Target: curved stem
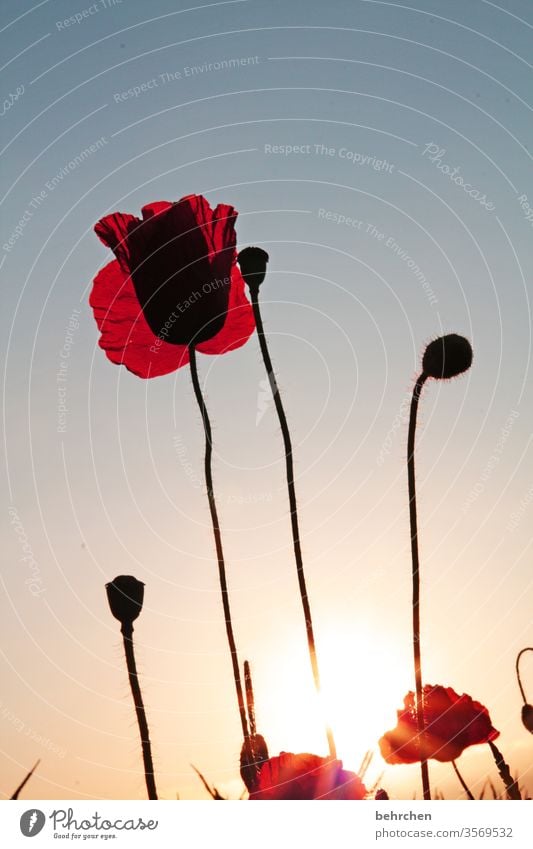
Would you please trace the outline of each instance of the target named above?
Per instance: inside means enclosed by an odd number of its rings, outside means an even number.
[[[516,782],[512,777],[509,767],[500,751],[492,741],[489,741],[488,744],[490,748],[500,775],[506,787],[508,798],[514,800],[521,800],[521,796],[520,791]]]
[[[412,562],[412,611],[413,645],[416,697],[417,721],[420,746],[423,746],[425,731],[425,723],[423,707],[423,695],[421,661],[420,634],[420,576],[417,519],[414,452],[417,415],[419,399],[424,384],[428,376],[423,372],[417,380],[413,392],[410,411],[407,456],[411,548]],[[424,800],[431,800],[428,765],[427,760],[421,760],[421,770]]]
[[[123,640],[130,686],[133,698],[141,740],[146,785],[149,800],[158,800],[155,780],[148,725],[137,672],[133,644],[133,627],[131,623],[122,625]]]
[[[219,522],[214,493],[211,464],[212,458],[212,436],[211,427],[198,376],[195,347],[191,345],[189,351],[191,375],[194,392],[201,413],[205,436],[205,479],[218,563],[219,577],[227,636],[231,656],[235,686],[242,729],[245,744],[248,744],[249,737],[245,706],[241,681],[239,663],[233,631],[225,567],[225,563]]]
[[[519,668],[520,659],[524,653],[529,651],[533,651],[533,647],[528,646],[522,649],[518,654],[516,660],[516,671],[517,679],[520,691],[524,704],[527,704],[527,700],[524,688],[521,679]]]
[[[304,571],[300,539],[296,495],[294,481],[293,451],[289,428],[268,348],[263,326],[258,297],[258,286],[250,286],[251,299],[261,352],[272,392],[282,434],[284,447],[294,555],[296,564],[299,588],[305,620],[308,648],[316,692],[320,694],[321,686],[311,612]],[[331,759],[336,759],[336,748],[332,729],[326,723],[326,732]]]
[[[452,763],[453,768],[456,774],[458,779],[462,786],[469,800],[476,800],[469,788],[461,774],[456,764],[455,760],[453,760]]]

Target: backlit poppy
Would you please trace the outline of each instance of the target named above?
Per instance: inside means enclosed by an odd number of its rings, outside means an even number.
[[[250,800],[309,800],[313,799],[336,800],[360,800],[366,796],[367,791],[362,781],[355,773],[344,770],[341,761],[321,757],[311,754],[295,754],[283,752],[278,756],[270,758],[261,765],[257,777],[255,788],[250,791]]]
[[[216,551],[222,601],[244,741],[248,740],[247,720],[231,616],[221,532],[214,493],[212,470],[212,430],[199,379],[196,352],[215,355],[238,348],[246,342],[255,328],[253,310],[244,293],[244,282],[236,260],[235,208],[220,203],[214,211],[201,195],[189,195],[174,203],[160,200],[142,208],[142,220],[130,214],[114,213],[103,218],[95,225],[95,233],[117,256],[95,278],[90,301],[101,335],[99,343],[111,361],[122,365],[142,379],[168,374],[189,362],[194,393],[201,415],[205,438],[205,479]],[[122,625],[126,641],[128,623]]]
[[[190,195],[174,203],[163,201],[152,203],[142,208],[142,220],[130,214],[114,213],[103,218],[95,225],[95,231],[104,244],[113,250],[116,259],[104,267],[95,278],[90,301],[101,335],[99,343],[111,361],[124,366],[139,377],[146,378],[167,374],[186,364],[189,359],[188,347],[193,345],[202,353],[216,355],[238,348],[247,341],[255,327],[252,309],[244,293],[244,282],[236,260],[235,221],[238,213],[231,205],[219,204],[214,211],[203,196]]]
[[[466,748],[472,745],[492,742],[500,735],[492,725],[487,708],[466,694],[459,696],[453,689],[440,686],[425,685],[422,700],[425,730],[422,739],[419,734],[417,719],[415,695],[411,690],[404,699],[404,709],[398,712],[397,727],[387,733],[378,741],[383,758],[390,764],[408,764],[432,758],[444,762],[456,760]]]

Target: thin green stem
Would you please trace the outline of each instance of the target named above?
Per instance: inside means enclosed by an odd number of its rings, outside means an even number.
[[[518,654],[516,660],[516,671],[517,679],[520,691],[524,704],[527,704],[527,700],[524,688],[521,679],[519,667],[521,657],[524,653],[529,651],[533,651],[533,647],[528,646],[522,649]]]
[[[428,375],[423,372],[417,380],[413,392],[411,404],[408,437],[407,457],[410,525],[412,565],[412,612],[413,646],[418,734],[421,748],[424,744],[425,732],[425,722],[423,706],[423,694],[420,639],[420,571],[418,545],[418,538],[416,496],[415,461],[414,455],[416,427],[418,406],[421,392]],[[421,772],[424,800],[431,800],[431,795],[428,766],[427,760],[423,759],[421,763]]]
[[[459,770],[456,764],[456,760],[452,760],[452,765],[458,779],[469,800],[476,800],[469,788]]]
[[[320,678],[311,612],[306,583],[301,548],[294,476],[293,453],[289,428],[273,367],[264,330],[258,296],[258,286],[250,286],[250,293],[260,347],[271,389],[278,417],[284,444],[285,460],[294,555],[296,564],[299,589],[304,615],[309,655],[315,685],[318,695],[321,691]],[[326,734],[331,758],[336,760],[336,748],[332,728],[326,722]]]
[[[154,771],[148,725],[137,672],[133,643],[133,625],[129,623],[122,626],[123,641],[130,686],[134,703],[141,740],[146,785],[149,799],[154,800],[158,799],[155,781]]]
[[[237,651],[233,630],[221,533],[213,487],[212,468],[212,434],[210,422],[199,381],[197,368],[195,348],[192,344],[189,348],[190,367],[193,389],[201,413],[205,437],[205,476],[210,513],[211,517],[218,564],[219,578],[225,620],[226,632],[230,651],[239,712],[244,740],[248,746],[249,737],[248,726]]]

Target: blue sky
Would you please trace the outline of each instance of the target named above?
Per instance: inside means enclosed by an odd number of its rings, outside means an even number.
[[[5,2],[2,137],[2,312],[5,448],[2,575],[0,753],[5,794],[37,756],[44,760],[33,785],[35,797],[142,796],[143,786],[118,631],[106,607],[103,584],[119,573],[133,573],[146,582],[146,607],[136,630],[160,784],[166,797],[203,795],[190,761],[236,796],[239,737],[202,476],[203,438],[187,369],[146,383],[106,361],[88,302],[92,278],[110,257],[91,230],[101,215],[117,210],[136,214],[146,202],[197,193],[238,208],[238,245],[261,244],[271,256],[262,295],[264,319],[293,435],[305,559],[319,645],[329,659],[332,692],[342,686],[339,665],[352,681],[342,698],[357,721],[346,725],[341,755],[352,769],[377,739],[371,720],[378,700],[391,723],[411,682],[409,538],[405,468],[406,405],[426,342],[443,332],[461,332],[472,340],[475,361],[469,374],[448,384],[427,384],[421,406],[418,451],[425,679],[467,692],[488,705],[508,757],[524,775],[531,745],[519,722],[520,701],[513,670],[515,652],[532,641],[530,524],[533,508],[531,349],[531,64],[531,5],[526,2],[332,2],[143,3],[132,0],[92,4],[49,1],[36,4]],[[325,749],[315,710],[292,557],[279,429],[266,389],[256,337],[243,348],[223,358],[198,358],[215,434],[215,486],[220,505],[239,648],[255,669],[258,721],[273,751]],[[398,794],[417,788],[418,773],[391,768],[383,777]],[[473,781],[491,772],[481,750],[465,754],[465,770]],[[436,774],[452,795],[458,791],[445,768]],[[375,689],[373,672],[378,661],[387,687]],[[524,663],[526,682],[533,694],[532,668]],[[66,381],[56,377],[66,361]]]

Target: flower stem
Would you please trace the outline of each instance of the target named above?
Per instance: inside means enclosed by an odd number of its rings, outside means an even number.
[[[476,800],[469,788],[459,770],[456,764],[456,760],[452,760],[452,765],[457,777],[465,792],[469,800]]]
[[[521,800],[521,795],[517,783],[512,777],[509,767],[500,751],[492,741],[489,741],[488,744],[490,748],[500,775],[506,787],[508,798],[512,800]]]
[[[253,686],[249,661],[245,660],[244,665],[245,689],[249,723],[249,729],[252,740],[256,734],[255,704]]]
[[[421,661],[420,634],[420,568],[419,563],[416,494],[414,449],[418,406],[421,392],[424,384],[427,379],[427,375],[423,371],[416,382],[413,392],[410,411],[407,456],[410,526],[412,565],[412,612],[413,634],[413,648],[416,696],[417,722],[421,750],[423,748],[425,732],[425,723],[423,707],[423,695]],[[424,800],[431,800],[428,765],[427,760],[421,759],[421,771]]]
[[[129,623],[124,623],[121,629],[123,640],[130,686],[133,698],[141,740],[146,785],[149,800],[158,800],[155,780],[148,725],[137,672],[133,644],[133,625]]]
[[[40,763],[40,758],[27,774],[23,780],[19,785],[10,798],[10,800],[18,800],[20,792],[21,792],[35,771],[37,767]]]
[[[289,428],[268,348],[263,325],[259,302],[257,286],[250,286],[251,299],[261,352],[272,392],[282,434],[285,454],[287,482],[289,501],[294,554],[296,565],[299,588],[304,614],[309,655],[315,685],[318,695],[321,690],[318,664],[312,618],[304,571],[300,540],[296,495],[294,481],[293,451]],[[332,729],[326,723],[326,734],[331,758],[336,760],[336,748]]]
[[[189,351],[191,375],[194,392],[201,413],[205,436],[205,479],[218,563],[219,577],[227,636],[231,656],[234,680],[243,735],[245,744],[248,744],[249,736],[247,719],[240,674],[240,670],[232,623],[221,534],[213,486],[211,462],[212,462],[212,436],[211,427],[198,376],[195,347],[191,345]]]
[[[522,649],[518,654],[516,660],[516,672],[518,684],[520,691],[524,704],[527,704],[527,700],[524,688],[521,679],[519,668],[520,659],[524,653],[529,651],[533,651],[533,647],[528,646]]]

